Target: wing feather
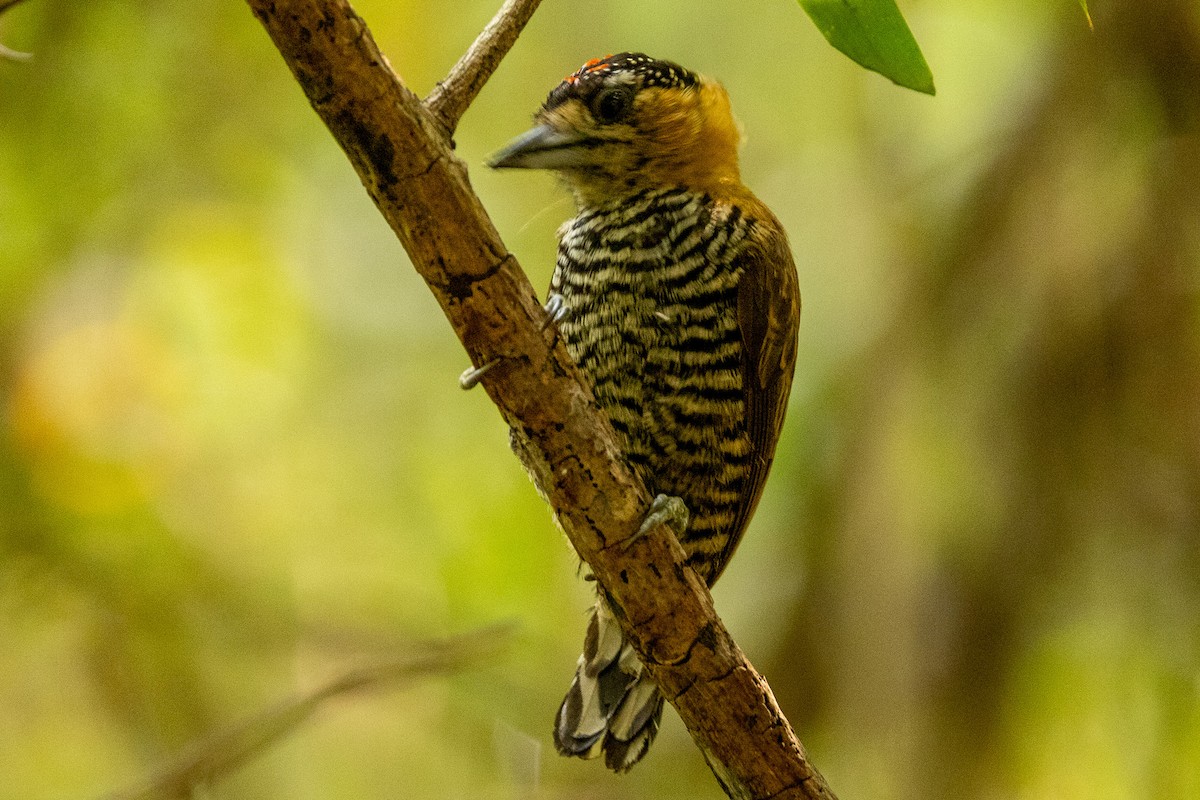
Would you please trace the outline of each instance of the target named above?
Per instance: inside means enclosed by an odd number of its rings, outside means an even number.
[[[729,540],[718,562],[722,569],[727,564],[759,502],[772,461],[784,418],[795,366],[801,303],[796,270],[785,231],[763,206],[764,218],[756,226],[755,244],[743,258],[744,270],[738,286],[738,319],[743,345],[743,384],[747,430],[751,443],[751,464]]]

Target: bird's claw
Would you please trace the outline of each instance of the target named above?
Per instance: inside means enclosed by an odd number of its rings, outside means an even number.
[[[564,297],[560,294],[556,292],[549,295],[544,307],[547,316],[542,325],[542,330],[544,330],[552,324],[558,323],[567,316],[567,310]]]
[[[464,390],[469,390],[477,386],[485,374],[495,367],[503,359],[497,358],[489,361],[478,367],[472,367],[467,369],[460,375],[458,380],[460,387]]]
[[[547,315],[540,329],[544,330],[552,324],[560,322],[567,315],[567,310],[563,296],[556,292],[550,294],[543,308]],[[470,367],[459,376],[459,385],[464,390],[471,390],[480,383],[481,379],[503,359],[497,358],[489,361],[478,367]]]
[[[663,494],[658,494],[652,502],[651,506],[638,530],[622,544],[626,549],[660,524],[665,524],[671,528],[677,538],[681,538],[686,530],[688,525],[690,515],[687,506],[680,497]]]
[[[480,383],[480,379],[504,359],[495,358],[478,367],[470,367],[459,376],[459,385],[464,390],[471,390]],[[547,316],[540,329],[544,330],[552,324],[560,322],[567,314],[567,310],[563,296],[558,293],[551,293],[544,307]]]

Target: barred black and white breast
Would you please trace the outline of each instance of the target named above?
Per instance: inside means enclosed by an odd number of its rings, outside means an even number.
[[[563,296],[564,315],[558,325],[570,353],[591,382],[595,394],[625,446],[626,456],[653,493],[682,497],[692,517],[683,541],[690,563],[710,582],[719,574],[740,531],[734,528],[750,469],[752,447],[747,423],[743,379],[744,348],[738,317],[738,288],[756,221],[745,216],[737,205],[716,202],[709,195],[678,189],[642,193],[619,204],[584,211],[563,226],[551,292]]]

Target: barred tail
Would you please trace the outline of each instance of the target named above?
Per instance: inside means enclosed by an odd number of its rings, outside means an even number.
[[[619,626],[607,605],[601,599],[594,608],[575,676],[558,711],[554,733],[555,744],[560,754],[592,759],[604,753],[606,766],[617,772],[627,771],[645,755],[659,728],[664,700],[631,646],[626,643]]]

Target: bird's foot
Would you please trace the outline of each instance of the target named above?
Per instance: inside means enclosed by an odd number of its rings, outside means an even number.
[[[486,374],[503,360],[502,358],[495,358],[478,367],[472,367],[467,369],[460,375],[458,380],[460,387],[464,390],[469,390],[477,386],[483,377]]]
[[[495,358],[478,367],[470,367],[459,376],[459,384],[462,389],[469,390],[477,386],[485,375],[503,360],[503,358]],[[541,330],[559,322],[567,315],[567,310],[563,296],[557,293],[551,293],[544,307],[547,316],[541,325]]]
[[[549,295],[544,307],[547,316],[542,325],[542,330],[544,330],[552,324],[556,324],[566,317],[568,310],[567,310],[564,297],[560,294],[555,292]]]
[[[687,528],[690,516],[687,506],[680,497],[663,494],[658,494],[654,499],[648,512],[638,530],[624,542],[623,546],[627,548],[660,524],[665,524],[670,527],[676,538],[681,538]]]

